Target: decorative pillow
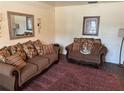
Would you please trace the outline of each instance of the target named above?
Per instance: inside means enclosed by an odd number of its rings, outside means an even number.
[[[91,40],[85,40],[82,44],[81,53],[86,54],[90,54],[92,50],[93,46],[93,41]]]
[[[55,51],[53,45],[54,44],[46,44],[48,45],[43,45],[43,53],[44,55],[54,53]]]
[[[0,51],[0,61],[2,62],[6,62],[6,58],[10,56],[10,54],[7,48],[5,47],[6,48],[2,48]]]
[[[23,48],[20,43],[17,44],[13,46],[10,46],[9,49],[12,55],[17,54],[19,54],[23,60],[26,60],[26,55],[23,49]]]
[[[74,42],[72,48],[73,51],[79,51],[81,47],[81,44],[76,42]]]
[[[41,42],[39,41],[41,40],[37,40],[33,42],[34,45],[39,55],[43,55],[43,47]]]
[[[21,55],[16,54],[14,55],[12,55],[6,58],[7,61],[5,62],[7,63],[14,66],[20,70],[21,69],[26,65],[26,62],[19,56]]]
[[[31,41],[27,42],[23,44],[22,45],[25,52],[28,58],[31,58],[37,55],[37,52],[32,43],[30,42]]]

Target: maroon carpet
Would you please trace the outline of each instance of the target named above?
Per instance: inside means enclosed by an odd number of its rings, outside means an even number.
[[[61,90],[66,91],[71,90],[75,91],[76,90],[109,90],[119,90],[121,89],[119,80],[118,79],[116,75],[103,71],[99,69],[92,68],[85,66],[80,66],[75,64],[67,63],[59,63],[57,64],[52,66],[48,71],[43,74],[42,74],[36,78],[32,79],[34,80],[32,81],[22,90],[27,91],[37,91],[46,90],[50,91],[54,90],[57,91]]]

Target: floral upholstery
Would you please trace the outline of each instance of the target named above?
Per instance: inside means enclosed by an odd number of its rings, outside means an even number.
[[[5,47],[6,48],[2,48],[0,51],[0,61],[2,62],[6,62],[6,58],[10,56],[10,54],[7,48]]]
[[[75,43],[74,41],[72,50],[75,51],[80,51],[81,45],[80,43],[76,42]]]
[[[42,44],[40,40],[37,40],[33,42],[34,45],[39,55],[43,55],[43,48]]]
[[[31,58],[37,55],[37,52],[31,41],[29,41],[23,44],[22,45],[25,52],[28,58]]]
[[[92,50],[92,54],[98,54],[103,47],[100,43],[94,43],[93,46]]]
[[[94,39],[93,38],[74,38],[73,48],[72,49],[73,49],[73,51],[80,51],[81,49],[82,53],[85,52],[84,54],[86,53],[87,54],[88,52],[91,53],[93,47]],[[86,52],[87,52],[87,53]]]
[[[17,54],[20,56],[22,56],[20,57],[24,60],[26,60],[26,55],[23,49],[23,48],[20,43],[17,44],[9,47],[9,49],[12,55]]]
[[[81,49],[83,53],[84,51],[84,55],[86,52],[86,54],[90,54],[92,52],[93,44],[94,42],[91,40],[85,40],[82,44],[82,48]]]
[[[48,45],[43,45],[43,53],[44,55],[54,53],[55,52],[53,46],[53,44],[46,44]]]
[[[80,43],[81,41],[81,39],[79,38],[74,38],[74,42],[76,42]]]

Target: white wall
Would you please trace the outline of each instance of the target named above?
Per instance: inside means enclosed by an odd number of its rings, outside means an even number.
[[[86,37],[101,38],[103,43],[108,48],[108,52],[106,57],[106,61],[109,62],[116,63],[118,64],[119,51],[121,38],[120,39],[117,35],[119,28],[124,28],[124,9],[123,11],[124,6],[124,2],[119,2],[121,3],[112,3],[98,4],[74,6],[56,7],[55,10],[55,38],[56,42],[60,43],[61,46],[64,47],[71,43],[72,42],[74,37]],[[82,33],[83,17],[86,16],[100,16],[100,21],[99,36],[83,36]],[[122,53],[123,55],[122,57],[124,58],[124,49]],[[66,53],[65,49],[63,52],[64,53]]]
[[[45,42],[54,42],[55,40],[54,36],[55,34],[54,26],[55,22],[54,24],[55,18],[54,19],[55,15],[55,11],[54,7],[46,5],[40,2],[41,3],[37,2],[4,2],[0,1],[0,13],[2,13],[2,17],[3,17],[2,19],[0,32],[1,32],[0,35],[0,48],[7,45],[7,46],[15,44],[18,42],[25,42],[29,40],[34,40],[39,39]],[[9,35],[8,24],[7,11],[10,11],[23,13],[30,14],[34,15],[34,19],[35,33],[35,37],[19,39],[14,40],[10,40]],[[41,18],[42,28],[41,26],[41,30],[40,34],[38,31],[37,24],[37,18]]]

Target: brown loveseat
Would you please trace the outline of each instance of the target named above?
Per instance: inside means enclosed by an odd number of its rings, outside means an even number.
[[[72,62],[80,63],[84,64],[88,64],[93,65],[98,67],[104,63],[105,61],[105,57],[107,50],[107,48],[102,44],[100,39],[86,38],[74,38],[74,42],[66,47],[67,52],[66,56],[69,61]],[[88,54],[82,53],[82,51],[85,47],[89,47],[90,51],[90,53]]]
[[[9,90],[18,90],[19,86],[20,87],[27,81],[33,77],[40,73],[44,70],[46,69],[53,64],[53,63],[58,62],[59,58],[59,45],[54,44],[54,48],[55,52],[50,54],[42,55],[40,55],[38,54],[31,58],[26,58],[25,63],[26,61],[26,66],[25,66],[20,70],[18,70],[15,66],[1,62],[0,63],[0,86],[1,86]]]

